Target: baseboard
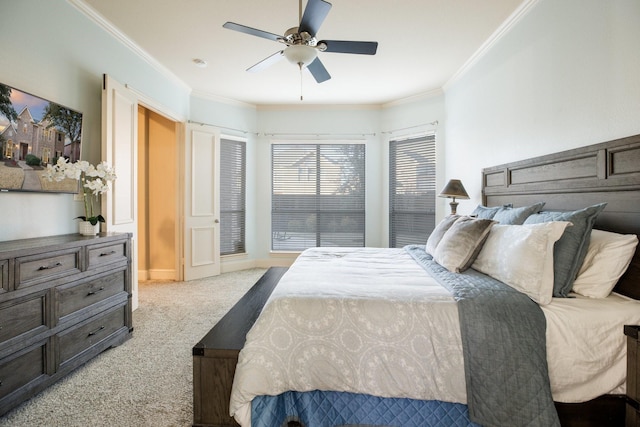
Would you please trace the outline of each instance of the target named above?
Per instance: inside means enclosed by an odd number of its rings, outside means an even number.
[[[290,267],[297,258],[298,254],[293,254],[295,255],[285,256],[274,258],[256,260],[256,267],[262,268],[277,267]]]
[[[138,281],[157,280],[165,280],[172,281],[177,280],[176,271],[173,269],[153,269],[149,270],[138,270]]]
[[[221,258],[221,273],[226,273],[255,268],[286,267],[290,267],[299,254],[294,252],[286,253],[271,253],[270,258],[262,259],[247,259],[246,257],[234,256],[225,256]]]
[[[238,271],[245,270],[257,267],[256,260],[250,259],[226,259],[222,258],[220,266],[221,268],[221,273],[226,273]]]

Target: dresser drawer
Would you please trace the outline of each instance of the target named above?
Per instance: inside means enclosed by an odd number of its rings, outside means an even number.
[[[88,264],[87,269],[91,269],[99,267],[99,266],[121,261],[127,261],[127,241],[115,242],[117,243],[88,246]]]
[[[6,341],[10,340],[24,334],[31,332],[35,334],[47,328],[47,299],[48,291],[44,291],[4,303],[0,307],[0,350]]]
[[[81,323],[63,332],[58,335],[58,364],[62,365],[66,362],[125,326],[126,310],[126,306],[120,306],[109,310],[91,319],[90,321]]]
[[[103,275],[57,287],[55,291],[56,296],[55,300],[57,305],[57,314],[60,321],[64,321],[64,317],[113,296],[127,291],[126,286],[126,272],[123,268],[123,270]]]
[[[17,289],[20,289],[60,277],[68,276],[77,273],[81,272],[80,257],[80,248],[73,249],[24,257],[16,258],[15,263],[15,285]]]
[[[0,361],[0,400],[12,392],[45,375],[46,375],[46,342],[43,342],[8,357]]]

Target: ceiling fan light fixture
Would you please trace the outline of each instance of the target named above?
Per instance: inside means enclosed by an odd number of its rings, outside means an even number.
[[[289,62],[305,67],[315,60],[317,56],[317,50],[313,47],[308,46],[304,45],[293,45],[287,47],[284,51],[284,55]]]
[[[282,36],[277,34],[268,32],[232,22],[226,22],[222,27],[232,30],[281,43],[287,46],[283,49],[273,54],[247,69],[252,72],[263,69],[285,56],[290,63],[297,65],[300,71],[307,68],[317,83],[321,83],[330,79],[331,77],[318,56],[318,52],[327,52],[351,54],[375,55],[379,43],[368,41],[331,40],[317,40],[316,35],[319,28],[327,16],[332,6],[327,0],[307,0],[303,14],[302,0],[299,0],[299,25],[288,29]]]

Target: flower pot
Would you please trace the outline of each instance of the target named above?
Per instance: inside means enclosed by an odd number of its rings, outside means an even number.
[[[81,235],[88,236],[94,236],[99,233],[99,222],[94,225],[92,224],[88,221],[80,221],[79,224],[79,232]]]

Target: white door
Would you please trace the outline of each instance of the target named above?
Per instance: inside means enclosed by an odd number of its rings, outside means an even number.
[[[185,244],[184,249],[184,280],[191,280],[220,274],[219,217],[219,182],[218,175],[220,146],[219,148],[220,135],[218,130],[205,126],[189,124],[187,128],[187,134],[185,138],[185,179],[184,200],[185,198],[184,231]]]
[[[137,127],[138,107],[137,96],[128,89],[108,76],[104,74],[102,97],[102,158],[114,167],[117,178],[112,184],[112,190],[103,195],[102,203],[107,232],[127,232],[133,235],[131,248],[132,302],[133,310],[138,307],[137,223]]]

